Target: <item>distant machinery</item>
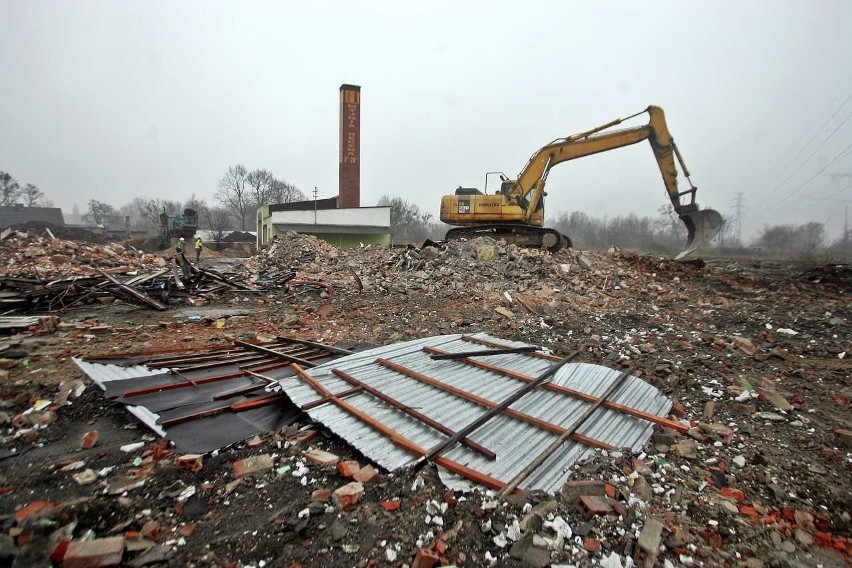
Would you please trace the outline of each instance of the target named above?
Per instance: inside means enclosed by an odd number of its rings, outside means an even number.
[[[183,211],[183,216],[171,216],[164,210],[160,215],[160,235],[162,248],[170,248],[173,239],[183,237],[186,239],[193,237],[198,229],[198,214],[195,210],[187,208]]]

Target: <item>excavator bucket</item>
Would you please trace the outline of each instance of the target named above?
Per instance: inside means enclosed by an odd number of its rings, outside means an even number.
[[[680,253],[676,256],[676,261],[685,258],[698,248],[709,242],[717,235],[724,225],[725,221],[718,211],[711,209],[705,209],[703,210],[698,210],[685,214],[680,217],[685,224],[688,230],[688,237],[685,250]]]

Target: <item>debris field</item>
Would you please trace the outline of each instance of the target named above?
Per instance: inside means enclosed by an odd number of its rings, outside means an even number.
[[[848,566],[852,557],[852,432],[849,319],[852,271],[846,266],[747,258],[684,261],[624,251],[548,253],[481,238],[422,247],[339,250],[313,237],[290,234],[248,259],[203,258],[199,264],[117,245],[56,239],[49,234],[17,231],[0,237],[0,378],[0,505],[0,564],[12,566],[555,566]]]

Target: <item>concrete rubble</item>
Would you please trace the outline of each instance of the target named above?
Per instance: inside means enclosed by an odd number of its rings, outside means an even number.
[[[551,253],[522,249],[486,239],[422,248],[337,250],[311,237],[288,235],[275,247],[234,263],[226,272],[248,287],[270,282],[262,292],[210,295],[209,315],[180,300],[163,312],[138,307],[126,299],[77,305],[63,312],[34,314],[53,319],[10,330],[0,341],[0,496],[0,564],[14,566],[208,565],[231,566],[701,566],[844,566],[852,559],[852,420],[848,357],[851,278],[844,270],[820,271],[777,261],[718,259],[689,263],[620,251]],[[659,429],[640,453],[601,449],[572,467],[570,479],[556,495],[518,491],[499,499],[492,490],[448,491],[432,467],[388,473],[325,430],[304,421],[201,456],[176,453],[93,387],[70,362],[71,355],[104,355],[226,346],[238,339],[259,342],[288,334],[316,342],[361,341],[378,345],[439,334],[482,332],[546,347],[561,356],[578,349],[582,361],[618,368],[630,368],[673,400],[672,418],[690,426],[685,434]],[[42,235],[9,234],[0,245],[4,277],[104,278],[93,269],[160,270],[158,257],[108,245],[57,245]]]

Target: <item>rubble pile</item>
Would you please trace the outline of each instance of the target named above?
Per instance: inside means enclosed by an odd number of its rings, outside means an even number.
[[[547,253],[482,239],[421,248],[389,249],[369,246],[341,252],[312,237],[286,235],[246,263],[247,269],[215,274],[252,290],[183,295],[225,305],[236,297],[254,309],[229,318],[184,312],[120,311],[117,304],[98,306],[98,322],[35,322],[0,348],[0,496],[0,563],[13,566],[52,565],[387,566],[740,566],[845,566],[852,557],[852,388],[849,369],[851,303],[848,268],[802,266],[777,261],[721,259],[684,263],[622,251]],[[235,339],[263,341],[287,334],[310,341],[387,343],[445,333],[481,332],[545,347],[562,356],[579,350],[579,361],[630,369],[673,399],[672,418],[690,429],[683,435],[659,428],[642,452],[600,451],[574,467],[568,483],[555,495],[519,493],[500,499],[490,491],[448,492],[432,466],[389,474],[346,445],[309,424],[259,434],[233,446],[203,455],[178,455],[88,384],[68,360],[70,355],[228,345]],[[127,251],[97,268],[108,272],[135,265],[139,275],[164,269],[185,279],[180,266],[138,268]],[[0,244],[2,259],[45,238],[8,236],[24,246]],[[5,268],[6,279],[20,274],[19,269]],[[39,255],[15,262],[43,262]],[[93,269],[84,278],[105,278]]]
[[[0,241],[0,261],[4,265],[0,277],[0,306],[19,312],[50,312],[63,311],[77,304],[97,302],[108,305],[117,299],[161,311],[167,310],[169,300],[176,300],[197,306],[205,304],[223,291],[254,292],[258,289],[242,280],[242,275],[221,273],[192,265],[182,254],[171,257],[160,257],[117,244],[91,245],[17,232]],[[279,277],[270,284],[279,285],[284,277]]]
[[[90,244],[15,231],[0,242],[0,277],[26,277],[46,279],[62,278],[74,276],[97,276],[96,268],[136,270],[150,270],[165,266],[165,261],[160,257],[115,243],[101,245],[97,244]]]

